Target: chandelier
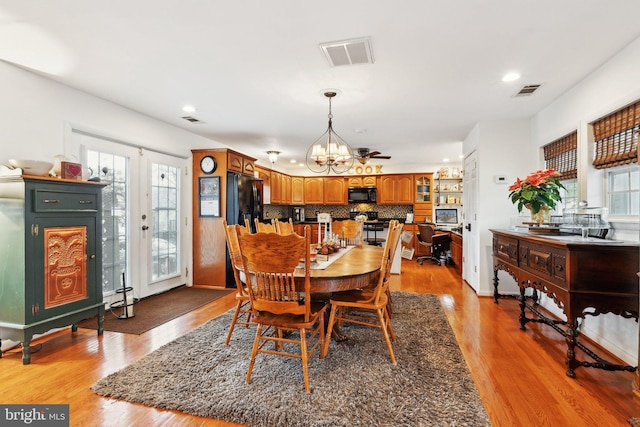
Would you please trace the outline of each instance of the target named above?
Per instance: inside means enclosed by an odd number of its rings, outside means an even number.
[[[332,125],[331,99],[336,96],[336,92],[325,92],[324,94],[329,100],[328,128],[310,147],[307,152],[306,159],[307,167],[312,171],[316,173],[329,173],[332,171],[337,174],[341,174],[345,173],[353,166],[354,160],[353,152],[350,146],[340,137],[334,131]]]

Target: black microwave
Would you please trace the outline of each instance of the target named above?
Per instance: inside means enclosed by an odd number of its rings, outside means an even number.
[[[377,189],[374,187],[348,187],[348,202],[353,203],[376,203],[377,199]]]

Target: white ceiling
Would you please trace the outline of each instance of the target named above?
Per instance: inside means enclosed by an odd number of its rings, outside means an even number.
[[[327,127],[328,103],[322,92],[331,87],[340,93],[333,101],[334,129],[353,147],[367,147],[393,157],[371,163],[384,165],[384,172],[424,170],[424,164],[440,164],[445,157],[459,163],[463,140],[476,122],[531,117],[640,35],[640,0],[404,0],[400,1],[344,0],[307,1],[293,0],[252,0],[230,1],[208,0],[82,0],[30,1],[0,0],[0,59],[29,68],[55,80],[233,147],[268,164],[266,150],[274,149],[282,152],[276,168],[302,174],[306,172],[287,163],[291,159],[303,160],[308,147]],[[375,63],[331,68],[320,50],[319,43],[370,36]],[[512,96],[525,84],[542,84],[541,88],[529,98]],[[191,115],[206,123],[193,124],[181,119],[185,103],[198,108]],[[501,76],[508,71],[518,71],[523,77],[516,82],[502,83]]]

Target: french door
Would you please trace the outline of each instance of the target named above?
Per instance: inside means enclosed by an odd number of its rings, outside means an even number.
[[[107,184],[103,191],[103,294],[107,297],[124,285],[133,287],[135,297],[143,297],[167,290],[186,282],[185,254],[184,230],[180,222],[182,201],[181,180],[186,163],[184,159],[139,148],[107,138],[72,130],[71,149],[84,165],[88,166],[91,177]]]

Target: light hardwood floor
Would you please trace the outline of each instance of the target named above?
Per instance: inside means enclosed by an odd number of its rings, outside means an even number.
[[[506,299],[495,305],[492,298],[478,297],[451,267],[441,267],[428,263],[421,266],[415,262],[403,260],[402,275],[392,277],[392,290],[438,294],[494,426],[625,426],[629,416],[640,416],[640,403],[633,398],[632,387],[634,374],[579,368],[575,380],[566,376],[564,363],[565,341],[547,326],[529,323],[527,331],[520,331],[518,325],[518,309],[516,300]],[[139,336],[107,332],[99,339],[92,330],[80,329],[73,335],[68,328],[35,341],[33,345],[42,344],[41,350],[33,355],[31,365],[23,366],[19,349],[7,351],[0,360],[0,403],[70,403],[71,426],[231,426],[235,424],[103,398],[92,393],[89,387],[101,378],[132,363],[157,348],[231,308],[236,302],[232,294]]]

